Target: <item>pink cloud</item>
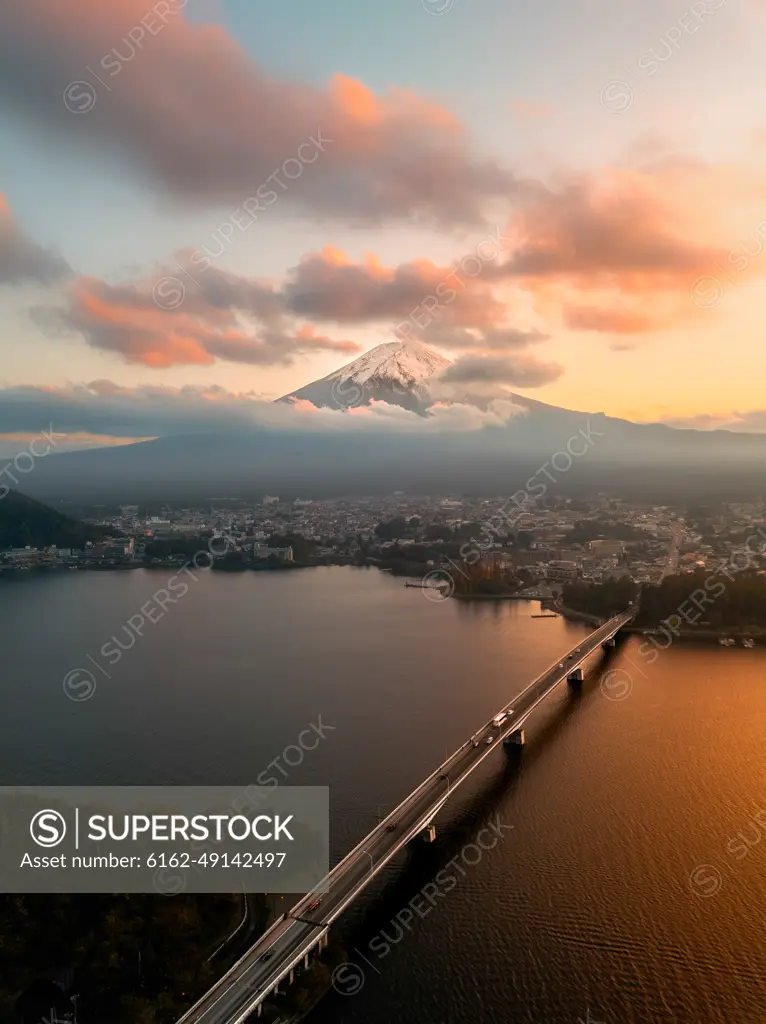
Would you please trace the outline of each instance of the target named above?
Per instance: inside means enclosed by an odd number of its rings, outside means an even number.
[[[674,159],[639,168],[607,168],[597,174],[575,176],[554,188],[540,187],[535,197],[523,205],[506,230],[514,240],[513,254],[503,265],[489,268],[487,275],[514,282],[533,295],[537,311],[547,319],[558,318],[569,329],[628,334],[664,330],[700,316],[689,294],[697,278],[718,274],[732,253],[731,217],[762,202],[766,189],[743,169]],[[752,264],[736,283],[744,283],[754,273],[764,273]]]
[[[336,340],[317,332],[314,328],[274,313],[270,291],[258,282],[217,271],[209,271],[199,279],[208,286],[204,288],[166,275],[115,286],[91,277],[78,276],[71,285],[66,306],[36,310],[37,320],[49,329],[80,334],[92,347],[117,353],[128,362],[162,370],[177,365],[210,365],[219,360],[262,366],[291,364],[296,356],[325,351],[349,354],[360,350],[354,341]],[[254,327],[252,323],[260,314],[260,322]]]
[[[56,253],[46,250],[28,238],[16,220],[4,195],[0,192],[0,284],[17,284],[27,281],[33,281],[43,284],[49,284],[67,275],[71,271],[65,260]]]
[[[29,122],[61,130],[74,146],[91,143],[164,186],[172,195],[203,203],[242,202],[262,186],[287,206],[367,223],[394,218],[444,224],[481,222],[485,199],[509,194],[517,186],[513,174],[475,156],[465,129],[446,109],[427,99],[393,86],[380,96],[358,81],[337,73],[325,88],[270,76],[222,27],[192,23],[184,15],[182,0],[160,0],[150,8],[144,0],[6,0],[0,7],[0,95]]]
[[[290,272],[282,290],[286,305],[297,315],[340,322],[358,322],[403,319],[431,296],[440,304],[442,322],[462,326],[489,326],[504,318],[505,305],[493,296],[486,282],[456,272],[454,267],[440,267],[426,259],[416,259],[391,267],[385,267],[376,255],[368,252],[363,263],[353,263],[343,252],[327,245],[321,252],[309,254]]]

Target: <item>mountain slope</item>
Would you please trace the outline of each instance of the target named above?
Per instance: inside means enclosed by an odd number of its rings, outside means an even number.
[[[0,550],[27,546],[40,548],[50,546],[82,548],[88,540],[95,542],[103,539],[107,532],[104,528],[90,526],[57,512],[50,507],[14,491],[10,491],[0,502]]]
[[[673,497],[760,496],[766,471],[766,435],[676,429],[658,424],[636,424],[610,417],[567,410],[518,397],[526,411],[503,424],[470,430],[439,430],[430,420],[418,418],[417,429],[391,430],[384,421],[377,428],[317,430],[308,429],[297,415],[294,427],[257,425],[235,432],[172,436],[111,448],[55,454],[39,462],[25,482],[25,490],[37,497],[126,502],[174,498],[212,500],[219,497],[259,496],[265,493],[306,497],[373,494],[402,490],[422,494],[466,493],[507,495],[528,486],[532,476],[554,493],[617,493],[665,503]],[[584,451],[586,455],[571,459],[571,453]]]
[[[279,401],[307,400],[316,406],[341,409],[367,405],[372,401],[382,401],[422,413],[432,404],[428,385],[451,365],[450,361],[417,342],[406,341],[385,343],[375,347],[353,361],[319,380],[313,382],[288,395],[282,397]]]
[[[508,494],[532,486],[564,493],[605,491],[653,498],[660,503],[678,495],[760,495],[766,468],[766,435],[671,428],[661,424],[638,424],[602,414],[563,409],[503,390],[504,408],[487,414],[488,399],[446,397],[441,375],[451,363],[417,342],[382,344],[325,377],[278,400],[292,404],[300,399],[338,411],[379,400],[410,409],[420,416],[348,417],[342,414],[306,417],[291,409],[236,430],[175,435],[118,447],[50,455],[25,481],[25,490],[34,496],[135,502],[159,498],[204,499],[274,494],[326,496],[391,492]]]

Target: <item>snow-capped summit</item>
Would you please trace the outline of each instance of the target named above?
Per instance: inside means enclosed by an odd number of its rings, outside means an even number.
[[[363,385],[373,377],[395,380],[403,384],[416,384],[425,382],[431,377],[442,372],[450,365],[450,361],[416,341],[408,340],[400,342],[391,342],[378,345],[350,363],[336,371],[325,379],[339,378]]]
[[[318,407],[350,408],[369,404],[372,400],[383,401],[422,413],[432,402],[429,391],[430,380],[438,377],[451,365],[450,361],[416,341],[407,340],[380,344],[327,376],[283,397],[280,401],[299,399],[307,400]]]

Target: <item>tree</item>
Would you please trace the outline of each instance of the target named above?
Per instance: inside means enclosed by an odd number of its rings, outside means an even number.
[[[614,613],[625,610],[637,597],[639,590],[638,586],[626,576],[599,584],[590,584],[580,581],[565,583],[562,593],[562,602],[564,606],[603,618],[608,618]]]
[[[447,542],[453,539],[453,531],[449,526],[442,524],[431,524],[426,528],[425,535],[425,541],[443,540]]]
[[[403,516],[399,516],[387,521],[382,522],[377,524],[375,528],[375,535],[382,540],[393,540],[407,536],[407,522]]]

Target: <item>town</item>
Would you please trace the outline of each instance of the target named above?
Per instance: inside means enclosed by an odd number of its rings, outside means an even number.
[[[325,564],[377,565],[398,575],[415,577],[468,566],[495,580],[515,580],[516,587],[580,581],[597,584],[625,578],[641,586],[657,584],[672,573],[717,572],[727,565],[766,574],[766,559],[761,554],[766,533],[766,503],[725,503],[687,508],[636,504],[603,493],[586,500],[550,496],[518,503],[502,498],[395,495],[317,500],[266,496],[257,504],[232,499],[220,500],[208,507],[91,507],[77,510],[92,538],[81,542],[22,544],[0,548],[0,577],[8,578],[32,570],[162,568],[194,560],[197,568],[242,569],[294,569]]]

